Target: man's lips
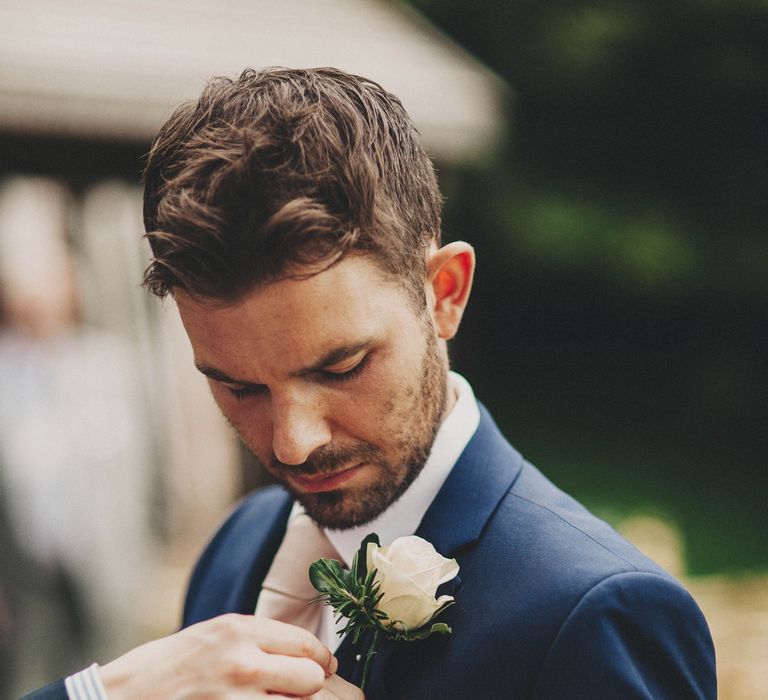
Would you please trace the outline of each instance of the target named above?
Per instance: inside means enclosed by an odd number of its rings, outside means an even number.
[[[287,475],[290,482],[300,490],[305,492],[314,493],[329,491],[337,488],[358,474],[364,466],[364,464],[358,464],[354,466],[331,474],[299,475]]]

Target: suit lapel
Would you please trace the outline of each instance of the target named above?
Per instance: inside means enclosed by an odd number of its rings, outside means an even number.
[[[293,506],[293,499],[281,489],[268,510],[264,509],[254,514],[253,526],[247,528],[251,535],[250,549],[254,553],[250,570],[239,582],[232,593],[232,608],[244,614],[252,614],[263,582],[285,534],[289,515]],[[257,519],[262,529],[257,529]]]
[[[434,545],[439,553],[451,557],[462,547],[470,544],[479,538],[486,524],[500,501],[509,490],[519,474],[523,461],[522,457],[504,438],[486,409],[480,403],[481,419],[478,428],[454,467],[422,520],[416,534]]]

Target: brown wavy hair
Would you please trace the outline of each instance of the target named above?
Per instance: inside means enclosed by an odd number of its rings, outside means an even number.
[[[154,257],[145,274],[145,286],[160,298],[178,288],[202,298],[233,302],[258,285],[285,278],[302,278],[327,268],[351,253],[370,254],[383,270],[398,277],[414,297],[424,304],[425,251],[433,240],[439,243],[441,198],[432,162],[421,145],[417,133],[400,101],[373,81],[331,68],[305,69],[270,68],[262,71],[245,70],[238,79],[213,78],[198,100],[181,104],[162,127],[150,150],[144,176],[144,224]]]

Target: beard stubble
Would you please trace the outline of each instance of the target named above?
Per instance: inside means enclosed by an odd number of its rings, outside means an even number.
[[[430,324],[425,331],[426,345],[419,377],[404,398],[383,413],[396,413],[392,439],[393,457],[388,459],[380,448],[367,443],[338,448],[330,446],[316,450],[301,466],[284,465],[274,458],[267,471],[292,494],[319,525],[331,529],[346,529],[366,524],[374,519],[399,498],[410,486],[422,470],[430,453],[445,410],[447,387],[447,358],[442,357]],[[318,493],[306,493],[294,489],[285,477],[286,473],[301,475],[329,473],[361,463],[369,464],[378,470],[376,482],[361,489],[341,489]]]

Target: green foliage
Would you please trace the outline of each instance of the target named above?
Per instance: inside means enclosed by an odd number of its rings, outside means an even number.
[[[613,0],[495,1],[411,0],[432,21],[502,77],[515,93],[504,142],[484,169],[440,171],[447,201],[444,219],[447,235],[473,242],[479,259],[473,297],[452,351],[454,367],[467,374],[481,399],[491,408],[514,443],[567,490],[593,504],[627,510],[637,500],[662,506],[683,529],[689,563],[695,572],[768,568],[763,525],[768,516],[764,397],[768,371],[764,358],[768,325],[768,128],[768,1],[731,3],[724,0],[645,1]]]
[[[357,644],[362,633],[368,630],[376,631],[385,629],[386,614],[375,608],[382,596],[379,585],[375,583],[376,570],[366,571],[366,553],[368,543],[379,544],[378,536],[374,534],[366,537],[354,557],[351,569],[347,570],[336,560],[320,559],[310,566],[309,577],[312,584],[321,595],[316,599],[332,607],[338,619],[347,619],[346,626],[338,633],[342,635],[351,634],[353,643]]]
[[[768,217],[768,69],[768,4],[761,2],[732,4],[721,2],[650,2],[563,0],[547,3],[444,0],[413,0],[413,4],[504,77],[518,94],[507,131],[513,136],[489,175],[505,183],[514,203],[506,207],[495,192],[481,193],[498,229],[512,246],[522,237],[522,253],[530,252],[534,264],[547,255],[556,260],[575,252],[570,265],[584,269],[612,265],[619,278],[624,270],[631,285],[638,278],[645,287],[664,286],[679,272],[707,280],[712,261],[728,256],[728,264],[718,271],[716,282],[742,287],[745,276],[765,284],[768,268],[764,263]],[[595,253],[612,238],[622,249],[602,259]],[[581,233],[599,229],[601,239]],[[520,227],[521,217],[538,224]],[[758,247],[764,259],[748,253]],[[536,197],[525,208],[527,195]],[[560,234],[548,232],[549,223]]]

